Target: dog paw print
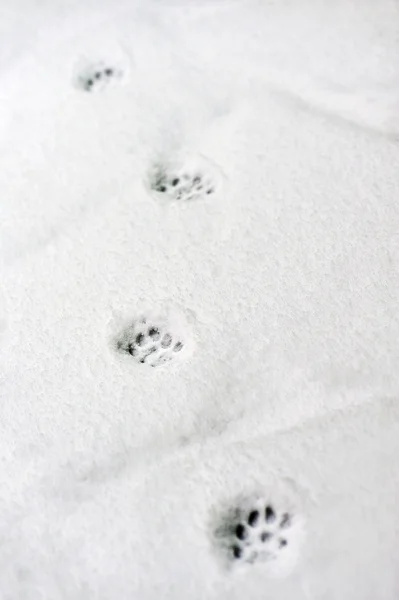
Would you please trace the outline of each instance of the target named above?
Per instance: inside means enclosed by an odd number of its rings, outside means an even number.
[[[104,62],[94,63],[95,64],[88,65],[79,72],[76,77],[76,84],[77,88],[83,91],[91,93],[102,91],[110,86],[120,82],[125,79],[126,71],[122,67],[112,64],[108,64]]]
[[[180,362],[190,356],[193,350],[193,339],[189,328],[181,316],[161,317],[146,315],[134,321],[124,332],[118,343],[119,350],[130,355],[135,362],[153,367],[159,367],[174,362]]]
[[[273,564],[274,568],[279,568],[283,571],[288,563],[292,563],[292,559],[298,550],[298,543],[301,538],[302,525],[300,515],[291,510],[281,507],[266,499],[259,499],[231,509],[225,520],[224,525],[219,532],[219,539],[221,530],[222,546],[225,556],[231,565],[252,565],[258,563],[266,563]]]
[[[208,159],[204,157],[193,157],[179,163],[159,164],[155,165],[149,176],[149,186],[150,190],[159,199],[184,203],[213,197],[222,189],[224,176],[222,175],[221,170]]]

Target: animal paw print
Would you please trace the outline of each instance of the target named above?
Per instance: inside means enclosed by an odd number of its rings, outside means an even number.
[[[188,159],[184,163],[176,164],[159,164],[155,166],[150,176],[149,186],[151,191],[156,194],[158,198],[170,201],[183,202],[189,202],[213,197],[222,188],[223,176],[219,168],[204,157],[197,157]]]
[[[76,83],[78,88],[84,91],[93,93],[101,91],[113,84],[123,79],[124,75],[123,69],[114,65],[101,62],[95,64],[89,65],[78,74]]]
[[[298,514],[290,510],[278,508],[275,504],[265,499],[258,499],[231,510],[222,530],[223,547],[226,557],[230,563],[238,565],[251,565],[257,563],[266,563],[273,564],[274,568],[279,568],[283,571],[288,563],[292,563],[293,556],[298,551],[298,545],[301,535],[301,520]]]
[[[193,341],[189,331],[176,316],[172,320],[160,317],[144,316],[135,321],[124,333],[118,344],[118,348],[131,356],[137,363],[144,364],[154,367],[162,366],[172,362],[182,361],[191,354],[193,347]]]
[[[269,560],[276,557],[277,553],[285,548],[289,544],[288,536],[291,525],[292,517],[289,513],[278,515],[273,507],[269,504],[264,507],[254,508],[235,525],[231,548],[232,556],[236,561],[242,559],[251,562],[258,560]]]

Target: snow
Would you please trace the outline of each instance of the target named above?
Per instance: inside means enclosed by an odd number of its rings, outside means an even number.
[[[71,2],[29,0],[0,8],[0,199],[0,459],[0,596],[5,599],[204,599],[395,600],[399,592],[397,573],[399,526],[397,521],[399,434],[398,390],[399,286],[398,136],[399,132],[398,5],[392,0],[202,1]],[[273,578],[259,563],[238,573],[220,568],[211,517],[242,494],[278,495],[283,481],[291,481],[306,528],[306,539],[298,562],[286,577]],[[183,316],[194,330],[195,350],[187,361],[174,361],[154,370],[115,350],[115,337],[138,316],[167,312]],[[213,196],[189,201],[158,201],[148,185],[157,164],[197,167],[221,183]],[[123,76],[91,93],[76,85],[77,78],[112,64]]]

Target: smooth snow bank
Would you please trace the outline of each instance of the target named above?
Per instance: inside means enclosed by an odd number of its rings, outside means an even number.
[[[0,225],[1,302],[0,323],[1,404],[0,585],[7,599],[152,598],[263,598],[266,592],[275,598],[390,600],[397,597],[394,568],[398,538],[394,501],[399,489],[393,466],[398,455],[397,414],[399,340],[398,158],[398,8],[394,2],[327,2],[137,3],[133,6],[30,2],[2,9]],[[303,500],[310,540],[298,571],[285,582],[271,583],[260,568],[238,579],[220,572],[208,530],[212,511],[241,492],[273,485],[281,476],[294,481]],[[151,370],[117,354],[112,342],[121,324],[142,313],[163,311],[167,307],[187,315],[195,331],[196,351],[189,361],[176,368]],[[156,163],[198,156],[216,165],[223,182],[216,197],[189,203],[160,203],[148,192],[148,178]],[[91,95],[75,87],[77,70],[89,61],[122,65],[127,74],[122,84]]]

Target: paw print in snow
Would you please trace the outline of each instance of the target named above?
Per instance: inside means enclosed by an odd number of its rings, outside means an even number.
[[[149,176],[149,189],[158,199],[170,201],[183,202],[211,198],[222,189],[224,176],[222,175],[221,170],[208,159],[198,156],[189,158],[179,163],[159,164],[155,165]]]
[[[217,536],[227,560],[231,565],[252,565],[258,563],[266,563],[273,566],[273,570],[283,572],[291,567],[296,558],[302,537],[302,519],[298,513],[283,507],[279,507],[272,502],[263,498],[253,499],[231,509],[225,516],[223,526],[219,528]]]
[[[102,62],[86,66],[76,77],[76,84],[79,89],[88,92],[98,92],[104,90],[110,86],[122,81],[125,77],[126,73],[124,69],[120,67]]]
[[[190,356],[193,350],[193,339],[188,325],[181,316],[175,314],[168,317],[146,315],[139,318],[126,329],[118,343],[118,349],[133,357],[135,362],[153,367],[158,367],[173,362],[181,362]]]

